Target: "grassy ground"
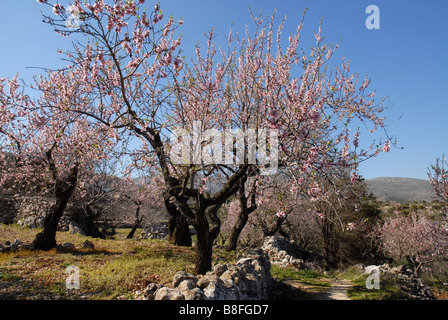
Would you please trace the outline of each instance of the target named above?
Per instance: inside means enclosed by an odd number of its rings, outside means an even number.
[[[170,286],[175,272],[182,270],[191,273],[193,269],[195,253],[193,248],[173,246],[168,241],[140,239],[138,230],[134,239],[125,239],[129,230],[123,229],[118,231],[114,239],[101,240],[65,232],[57,232],[57,244],[68,242],[75,244],[75,249],[68,252],[59,252],[55,249],[44,251],[23,250],[0,254],[0,299],[96,299],[100,300],[121,299],[137,299],[142,296],[135,293],[141,291],[150,283],[154,282]],[[298,270],[290,268],[280,268],[273,265],[271,271],[272,276],[277,280],[277,299],[300,300],[318,299],[329,290],[332,283],[336,280],[349,280],[353,287],[347,293],[352,300],[382,300],[405,299],[406,297],[394,280],[382,277],[379,290],[367,289],[365,283],[367,276],[355,268],[327,274],[306,270]],[[0,243],[17,239],[24,243],[31,243],[40,230],[25,228],[15,225],[0,225]],[[80,275],[80,290],[67,290],[65,282],[67,278],[67,266],[78,266]],[[216,247],[214,251],[213,263],[219,262],[224,263],[235,262],[240,252],[228,252]],[[82,244],[86,239],[94,243],[94,249],[82,249]],[[437,294],[438,299],[448,299],[447,290],[440,290]]]
[[[189,248],[174,246],[163,240],[125,239],[129,230],[120,230],[114,239],[105,240],[73,235],[68,232],[57,232],[57,243],[71,242],[75,245],[75,249],[65,253],[57,252],[55,248],[47,252],[41,251],[24,250],[0,254],[0,299],[135,299],[135,291],[141,291],[151,282],[155,282],[170,286],[173,275],[180,270],[192,272],[194,265],[194,248]],[[24,228],[14,225],[0,225],[0,244],[8,240],[12,242],[16,238],[25,243],[31,243],[35,236],[40,230]],[[68,275],[65,270],[71,265],[78,266],[80,275],[80,290],[66,290],[65,282]],[[215,250],[214,260],[230,261],[236,258],[236,252],[231,253]],[[87,239],[95,245],[94,249],[82,249],[82,244]]]

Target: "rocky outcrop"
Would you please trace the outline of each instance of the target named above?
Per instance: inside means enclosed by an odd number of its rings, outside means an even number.
[[[172,287],[167,287],[154,283],[148,285],[144,293],[144,298],[148,300],[260,300],[269,299],[271,291],[272,279],[270,273],[270,262],[267,253],[261,250],[249,254],[244,258],[240,259],[236,264],[216,264],[211,271],[204,275],[195,276],[182,271],[177,272],[173,278]]]

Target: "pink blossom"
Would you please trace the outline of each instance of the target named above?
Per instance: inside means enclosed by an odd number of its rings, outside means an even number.
[[[290,191],[293,195],[294,194],[297,192],[298,188],[294,185],[292,187],[291,185]]]
[[[310,186],[308,190],[308,195],[313,198],[316,198],[320,196],[321,195],[321,191],[318,186],[317,183],[313,182]]]
[[[153,24],[155,24],[163,19],[164,15],[162,14],[157,14],[159,15],[154,15],[153,22]]]
[[[136,58],[129,62],[129,64],[125,67],[129,69],[137,68],[141,62],[139,58]]]
[[[174,22],[172,18],[171,17],[165,26],[163,30],[162,36],[163,35],[165,37],[167,36],[173,23]]]
[[[358,147],[359,143],[359,138],[360,132],[358,131],[356,131],[354,136],[353,143],[355,147]]]
[[[175,71],[178,72],[182,69],[183,65],[183,60],[178,57],[177,56],[174,60],[174,63],[173,63]]]
[[[282,219],[286,218],[286,213],[283,211],[281,210],[277,212],[276,215],[277,217]]]
[[[145,11],[142,15],[140,22],[143,26],[148,27],[150,26],[148,25],[150,25]]]
[[[387,153],[388,152],[390,151],[390,141],[386,141],[384,147],[383,146],[383,151]]]
[[[421,212],[414,212],[407,216],[399,215],[384,222],[379,231],[379,237],[383,246],[383,250],[388,256],[398,260],[405,259],[413,264],[417,269],[428,266],[434,258],[443,254],[447,247],[448,241],[447,235],[445,231],[446,227],[446,223],[436,223],[427,218],[425,214]]]
[[[53,12],[55,15],[59,15],[64,11],[64,7],[63,6],[59,4],[55,4],[53,7]]]
[[[126,50],[129,55],[132,51],[132,49],[130,45],[127,41],[123,41],[122,44],[122,48]]]
[[[106,27],[108,31],[109,29],[109,31],[113,29],[114,25],[114,22],[111,16],[108,20],[107,26]]]

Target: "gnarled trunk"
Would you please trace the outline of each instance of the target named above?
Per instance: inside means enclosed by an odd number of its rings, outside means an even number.
[[[76,165],[71,171],[67,179],[64,181],[57,179],[55,185],[55,190],[56,202],[50,213],[45,219],[44,224],[44,228],[41,232],[37,234],[32,244],[33,249],[46,250],[50,250],[56,246],[56,233],[59,222],[74,190],[76,186],[78,171],[78,166]]]
[[[206,208],[198,208],[195,212],[195,223],[194,225],[197,233],[196,254],[196,262],[194,272],[196,274],[204,274],[212,269],[212,258],[213,244],[218,235],[219,235],[221,223],[217,213],[222,204],[221,202],[217,204]]]
[[[144,131],[134,127],[136,133],[143,136],[151,145],[154,149],[158,159],[165,183],[166,190],[165,203],[172,223],[171,226],[180,227],[179,238],[182,234],[182,238],[187,235],[186,231],[187,221],[193,224],[197,232],[196,259],[195,274],[204,274],[211,269],[212,263],[212,258],[213,242],[218,235],[220,230],[220,221],[217,215],[218,210],[226,200],[237,192],[239,181],[246,176],[249,166],[244,164],[228,178],[227,182],[220,191],[215,193],[211,196],[204,196],[196,187],[188,188],[186,184],[194,179],[190,175],[191,171],[187,171],[187,175],[181,181],[177,178],[171,175],[163,143],[159,132],[149,128]],[[189,203],[189,200],[195,200],[195,205]],[[172,235],[176,234],[174,228],[170,231]],[[179,212],[179,219],[177,216]]]
[[[227,251],[237,250],[238,240],[242,231],[246,225],[249,217],[249,214],[256,210],[257,207],[255,201],[255,190],[253,190],[251,197],[251,205],[252,206],[248,207],[248,199],[245,194],[245,178],[240,182],[239,193],[239,198],[238,198],[240,206],[240,210],[236,221],[232,229],[230,236],[228,245],[225,247]]]
[[[226,247],[227,252],[228,251],[232,251],[237,249],[237,248],[239,237],[246,224],[248,220],[248,215],[247,210],[241,208],[241,209],[234,226],[233,227],[229,238],[229,242]]]
[[[168,227],[169,235],[169,239],[174,245],[183,246],[188,246],[188,247],[192,246],[192,242],[191,235],[189,229],[189,225],[186,219],[173,203],[172,203],[167,199],[165,202],[165,206],[167,210],[169,216]]]
[[[197,236],[196,251],[196,259],[195,263],[194,274],[204,274],[212,269],[212,254],[213,240],[209,231],[209,225],[206,218],[204,213],[203,215],[197,217],[195,227]]]

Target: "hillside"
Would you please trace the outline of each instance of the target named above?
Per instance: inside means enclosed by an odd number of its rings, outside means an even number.
[[[423,201],[431,202],[437,198],[429,181],[420,179],[396,177],[379,177],[381,178],[370,179],[366,179],[366,184],[368,185],[368,189],[381,201],[392,201],[404,203],[406,202]]]

